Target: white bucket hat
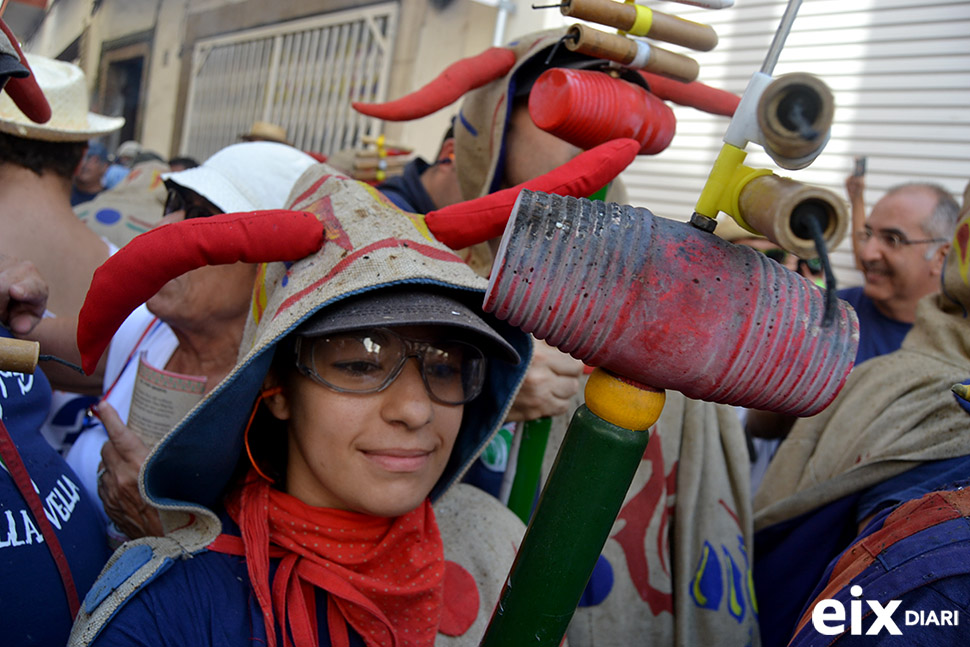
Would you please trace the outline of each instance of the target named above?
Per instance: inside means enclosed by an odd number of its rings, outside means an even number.
[[[200,166],[162,176],[167,185],[172,183],[196,192],[226,213],[237,213],[282,207],[286,201],[290,188],[306,169],[317,163],[315,159],[292,146],[271,142],[260,141],[234,144],[226,147],[215,153]]]
[[[26,57],[35,79],[50,105],[52,117],[46,123],[38,124],[28,118],[5,93],[0,96],[0,132],[30,139],[54,142],[80,142],[118,130],[125,124],[123,117],[109,117],[88,111],[88,91],[83,71],[76,65],[30,53]]]

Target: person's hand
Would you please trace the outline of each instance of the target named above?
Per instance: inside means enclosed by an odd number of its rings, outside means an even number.
[[[15,335],[24,335],[29,334],[41,320],[45,311],[48,297],[48,286],[32,262],[0,255],[0,322],[9,327]]]
[[[845,183],[847,193],[850,203],[862,202],[865,188],[865,177],[863,176],[850,175],[846,180]]]
[[[109,404],[101,402],[96,409],[108,435],[108,440],[102,448],[102,464],[99,469],[98,492],[108,516],[130,540],[145,536],[163,536],[164,530],[157,512],[141,497],[138,487],[138,478],[140,469],[149,452],[140,438],[127,428],[115,410]]]
[[[568,413],[571,399],[579,390],[583,367],[583,363],[541,341],[537,341],[533,358],[522,386],[510,410],[507,420],[514,422],[531,420]]]

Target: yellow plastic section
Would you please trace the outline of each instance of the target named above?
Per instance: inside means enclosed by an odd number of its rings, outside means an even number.
[[[646,36],[649,32],[652,26],[653,18],[653,12],[650,8],[640,5],[634,5],[636,10],[636,17],[634,23],[628,33],[635,36]]]
[[[646,431],[656,422],[662,411],[665,401],[665,391],[646,388],[628,383],[602,369],[596,368],[589,377],[585,390],[585,404],[590,411],[606,421],[619,427],[636,431]]]
[[[739,198],[741,191],[746,184],[757,177],[773,174],[769,169],[753,169],[743,164],[747,152],[730,144],[724,144],[716,160],[706,183],[695,206],[695,211],[704,216],[714,219],[721,210],[736,220],[740,226],[755,233],[743,220],[740,215]]]

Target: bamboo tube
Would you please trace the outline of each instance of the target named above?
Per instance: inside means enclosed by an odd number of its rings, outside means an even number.
[[[695,60],[689,57],[653,46],[644,41],[604,32],[579,24],[571,26],[564,40],[566,48],[592,57],[611,60],[636,69],[643,69],[686,82],[690,82],[698,78],[699,66]]]
[[[18,373],[33,374],[38,361],[40,346],[39,342],[9,338],[0,338],[0,370]]]
[[[562,14],[571,17],[612,27],[635,36],[643,36],[700,51],[709,51],[717,45],[718,40],[717,35],[712,27],[653,10],[645,6],[608,0],[568,0],[559,6]]]

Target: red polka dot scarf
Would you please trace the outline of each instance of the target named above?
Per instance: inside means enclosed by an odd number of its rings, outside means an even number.
[[[209,548],[214,551],[245,556],[249,575],[266,623],[268,646],[276,647],[274,616],[280,618],[285,647],[319,644],[315,608],[315,588],[328,592],[327,617],[333,647],[346,647],[349,643],[347,623],[363,637],[367,647],[412,647],[433,645],[441,621],[445,570],[442,542],[430,502],[398,518],[387,518],[311,506],[273,488],[251,470],[242,488],[228,496],[227,511],[240,528],[242,537],[221,534]],[[269,558],[282,559],[270,587]]]

